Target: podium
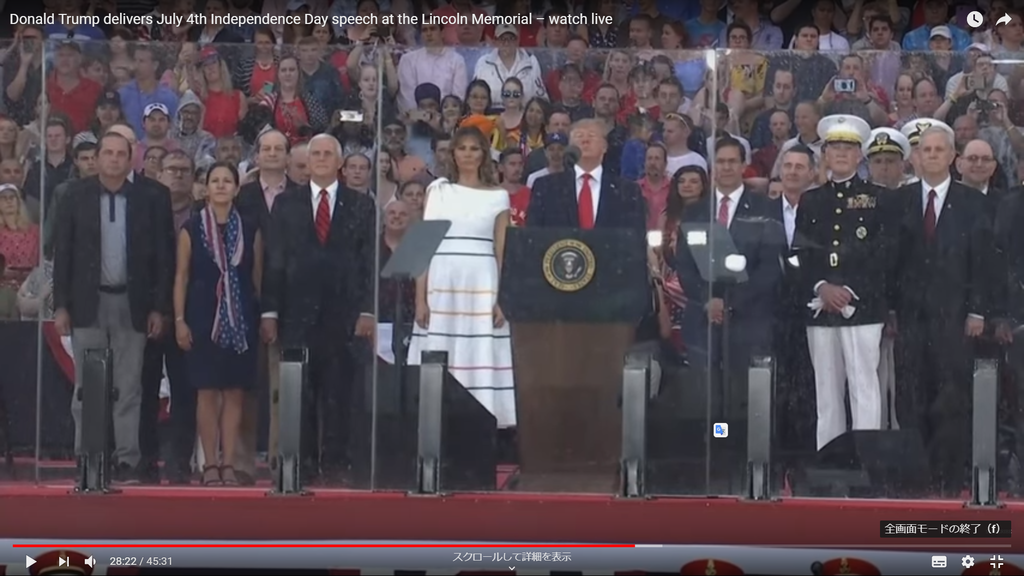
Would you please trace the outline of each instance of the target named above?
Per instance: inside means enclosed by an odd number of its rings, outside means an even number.
[[[499,302],[511,326],[516,394],[520,468],[519,491],[609,493],[616,490],[622,441],[621,390],[625,358],[637,326],[651,302],[644,235],[634,231],[610,229],[581,230],[526,227],[508,230]]]

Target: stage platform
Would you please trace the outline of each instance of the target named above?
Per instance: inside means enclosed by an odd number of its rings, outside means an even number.
[[[0,483],[0,574],[35,574],[19,563],[39,554],[78,553],[107,563],[121,557],[176,557],[178,568],[106,566],[87,573],[131,575],[235,573],[280,573],[271,569],[302,568],[289,574],[655,574],[660,573],[705,574],[709,557],[718,574],[726,574],[724,562],[737,563],[753,574],[813,574],[813,564],[839,558],[864,558],[888,574],[926,573],[928,559],[939,553],[952,557],[949,573],[958,573],[961,554],[974,554],[980,563],[998,557],[1024,565],[1024,538],[908,538],[882,537],[885,523],[986,523],[1009,520],[1019,528],[1024,525],[1024,503],[1010,502],[999,508],[968,508],[960,501],[785,499],[757,503],[730,497],[624,499],[605,495],[550,495],[506,491],[429,496],[316,488],[304,496],[269,496],[265,485],[248,488],[205,487],[124,486],[118,494],[74,495],[71,483]],[[572,565],[511,562],[499,569],[487,559],[500,553],[511,559],[527,551],[573,553]],[[451,565],[453,554],[484,556],[474,567]],[[681,569],[697,562],[696,572]]]
[[[70,484],[0,483],[0,510],[5,518],[18,520],[0,522],[0,539],[227,540],[435,540],[449,541],[698,544],[866,548],[889,547],[893,542],[880,536],[880,521],[979,521],[1012,520],[1024,527],[1024,503],[1008,502],[1001,508],[967,508],[959,501],[787,499],[755,503],[732,497],[623,499],[605,495],[558,495],[503,492],[421,496],[402,493],[315,489],[307,496],[267,496],[267,487],[237,488],[213,487],[126,486],[116,495],[73,495]],[[950,540],[921,538],[912,543],[922,550]],[[1006,539],[972,539],[975,544],[1006,544]]]

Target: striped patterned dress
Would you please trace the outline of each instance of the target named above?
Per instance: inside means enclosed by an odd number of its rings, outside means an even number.
[[[494,327],[492,315],[497,296],[499,277],[494,251],[494,225],[496,217],[509,209],[509,195],[502,187],[490,190],[470,188],[439,179],[428,187],[423,219],[452,221],[451,227],[430,265],[427,286],[430,319],[428,329],[415,328],[408,357],[410,364],[418,364],[423,351],[448,351],[449,372],[484,406],[495,416],[499,427],[515,426],[515,406],[510,333],[507,323],[500,329]]]

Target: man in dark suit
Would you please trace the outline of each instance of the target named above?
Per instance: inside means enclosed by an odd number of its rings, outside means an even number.
[[[269,234],[271,212],[276,199],[283,193],[301,188],[285,176],[288,163],[289,145],[287,137],[278,130],[269,130],[258,137],[256,145],[259,170],[257,180],[242,186],[236,199],[236,205],[247,225],[255,226],[261,231],[267,251],[270,245]],[[255,387],[246,393],[246,404],[243,410],[241,432],[236,453],[235,469],[241,484],[248,485],[254,483],[255,463],[257,446],[260,388]],[[278,432],[277,409],[277,395],[279,388],[279,361],[280,351],[275,344],[261,348],[260,371],[260,383],[266,379],[270,397],[268,450],[272,469],[276,469],[277,436]]]
[[[374,301],[376,205],[370,197],[344,187],[336,179],[344,158],[340,143],[328,134],[314,136],[309,143],[310,184],[300,189],[285,192],[276,198],[271,215],[267,262],[262,295],[263,321],[260,329],[267,344],[278,342],[281,349],[307,348],[310,354],[310,396],[304,400],[303,456],[306,479],[319,473],[328,481],[342,481],[352,460],[350,414],[362,407],[355,405],[358,339],[372,338],[375,328]]]
[[[782,225],[775,217],[777,208],[767,196],[745,191],[742,175],[747,163],[746,150],[741,142],[726,135],[715,142],[715,191],[689,207],[683,216],[683,223],[726,228],[739,255],[745,258],[746,282],[735,283],[729,278],[717,278],[710,282],[699,271],[697,259],[708,255],[696,255],[690,245],[689,234],[681,234],[677,250],[680,279],[689,301],[684,330],[692,368],[708,370],[711,381],[711,422],[728,422],[734,430],[727,438],[714,440],[723,450],[708,457],[714,459],[712,476],[729,484],[712,489],[739,490],[745,468],[748,370],[753,354],[771,354],[773,322],[782,270],[780,261],[786,241]]]
[[[172,228],[170,198],[127,180],[131,169],[131,145],[122,135],[108,133],[101,138],[99,152],[99,175],[73,183],[59,213],[60,220],[55,230],[54,299],[56,329],[63,335],[72,335],[76,369],[76,381],[71,410],[76,426],[76,450],[80,449],[81,427],[81,404],[77,391],[80,387],[86,350],[110,348],[113,353],[113,381],[117,394],[113,409],[113,423],[118,479],[131,482],[140,459],[139,434],[143,354],[147,338],[158,338],[163,331],[164,317],[170,314],[173,260],[167,234],[159,233]]]
[[[878,373],[882,333],[887,313],[886,286],[893,225],[888,218],[894,212],[885,201],[892,196],[879,187],[862,180],[856,174],[863,157],[862,149],[871,139],[871,128],[865,121],[855,116],[830,115],[818,123],[818,134],[824,140],[823,156],[831,177],[827,183],[805,193],[797,219],[795,247],[803,283],[801,291],[806,305],[807,340],[814,369],[817,413],[817,450],[821,449],[848,430],[845,399],[848,388],[853,430],[878,430],[881,426],[881,400]]]
[[[1016,456],[1019,461],[1024,461],[1024,389],[1024,338],[1020,329],[1024,324],[1024,227],[1020,226],[1024,213],[1024,191],[1018,189],[1003,196],[996,214],[994,229],[997,263],[995,267],[994,300],[998,315],[995,340],[1006,347],[1005,357],[1012,372],[1013,388],[1016,392],[1016,403],[1007,410],[1008,414],[1000,419],[1000,427],[1007,425],[1016,432]],[[1013,494],[1018,497],[1024,493],[1024,486],[1018,478],[1011,488]],[[1006,474],[1012,481],[1014,474]],[[1003,476],[1001,467],[999,477]]]
[[[165,330],[161,337],[147,342],[143,366],[143,381],[142,416],[140,422],[140,445],[142,456],[139,473],[142,483],[160,483],[159,463],[161,459],[160,390],[165,373],[170,387],[171,401],[170,418],[166,425],[169,454],[164,455],[164,475],[171,484],[189,484],[191,474],[191,462],[196,440],[196,390],[187,380],[184,353],[178,346],[172,330]],[[135,182],[152,190],[155,195],[170,197],[172,213],[173,229],[166,231],[172,246],[176,246],[178,233],[197,209],[193,193],[195,167],[192,158],[182,150],[173,150],[164,157],[159,182],[138,174],[134,175]]]
[[[580,155],[573,169],[539,178],[533,186],[525,223],[531,227],[578,228],[628,228],[636,231],[641,241],[646,231],[646,212],[644,199],[637,184],[604,171],[602,164],[608,146],[602,122],[592,119],[586,119],[575,123],[570,134],[570,143],[579,149]]]
[[[779,199],[775,201],[774,217],[783,224],[787,244],[784,258],[775,323],[773,348],[775,356],[775,400],[774,435],[776,450],[774,459],[782,465],[792,467],[799,456],[814,451],[814,433],[815,409],[814,379],[807,345],[806,316],[807,298],[800,280],[798,261],[787,254],[794,244],[796,220],[804,193],[814,186],[817,164],[814,152],[805,145],[799,144],[783,153],[779,165],[783,190]]]
[[[984,332],[985,318],[993,314],[993,275],[991,271],[993,244],[992,224],[987,198],[976,190],[952,181],[949,168],[955,157],[954,132],[945,125],[937,125],[922,131],[918,148],[921,181],[901,188],[897,195],[902,201],[895,279],[890,297],[895,309],[895,325],[898,330],[896,353],[898,390],[896,407],[900,428],[920,431],[930,456],[933,487],[945,494],[958,495],[965,486],[970,450],[972,407],[971,381],[976,339]]]

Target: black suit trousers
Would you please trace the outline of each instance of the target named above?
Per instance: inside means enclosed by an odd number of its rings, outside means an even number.
[[[166,455],[168,473],[189,475],[196,439],[196,391],[187,380],[184,353],[177,345],[172,332],[156,340],[148,340],[144,351],[142,381],[143,392],[140,411],[139,439],[141,456],[141,468],[154,467],[161,458],[161,445],[159,431],[159,393],[165,365],[171,391],[171,411],[168,429],[170,454]]]
[[[964,335],[964,319],[947,317],[940,314],[921,314],[917,318],[901,319],[898,324],[899,333],[895,344],[897,376],[896,411],[901,429],[919,431],[929,456],[933,486],[944,494],[959,494],[966,484],[971,452],[972,385],[974,342]]]
[[[354,432],[354,415],[360,407],[356,405],[357,396],[356,391],[360,370],[354,354],[351,334],[346,334],[336,326],[320,325],[313,328],[309,343],[309,379],[303,395],[303,422],[301,438],[306,478],[318,478],[328,482],[346,480],[354,460],[353,447],[356,440]]]

